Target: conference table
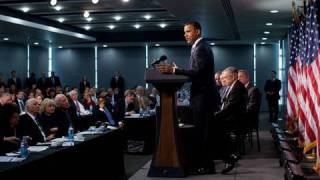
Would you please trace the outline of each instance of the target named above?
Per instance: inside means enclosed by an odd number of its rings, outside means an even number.
[[[87,135],[83,135],[85,141],[81,142],[75,142],[74,146],[62,147],[50,147],[43,151],[30,154],[28,158],[20,162],[0,162],[0,179],[8,179],[8,177],[13,179],[18,178],[44,178],[49,177],[50,179],[54,178],[71,177],[88,177],[92,178],[105,177],[105,179],[116,180],[120,180],[127,179],[125,173],[123,153],[123,142],[122,144],[123,133],[121,129],[108,130],[105,131],[98,134]]]
[[[140,116],[139,115],[135,116],[131,115],[133,116],[126,116],[124,119],[124,127],[123,129],[124,133],[124,137],[127,148],[127,152],[131,153],[144,154],[149,154],[153,153],[154,148],[156,139],[156,116],[154,115]],[[141,145],[141,148],[137,147]]]

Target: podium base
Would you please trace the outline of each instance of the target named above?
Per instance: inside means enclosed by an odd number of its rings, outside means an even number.
[[[148,177],[175,177],[179,178],[186,177],[186,174],[183,168],[165,167],[158,167],[150,166],[150,168],[148,172]]]

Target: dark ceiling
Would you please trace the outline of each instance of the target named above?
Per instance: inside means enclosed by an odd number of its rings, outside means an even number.
[[[237,44],[260,43],[262,37],[267,37],[266,43],[274,43],[283,38],[290,26],[291,13],[291,1],[287,0],[190,0],[130,0],[128,3],[121,0],[99,0],[98,4],[94,4],[89,0],[58,0],[57,5],[51,6],[48,0],[0,0],[0,40],[7,36],[13,41],[28,43],[36,41],[42,44],[47,44],[51,43],[56,45],[65,44],[112,43],[135,42],[176,42],[180,44],[183,40],[183,22],[190,20],[197,20],[203,25],[203,36],[209,40],[217,43],[230,44]],[[87,10],[90,14],[89,19],[85,18],[83,14]],[[275,9],[280,11],[276,14],[271,14],[269,11]],[[264,24],[268,22],[272,22],[273,26],[268,27]],[[266,36],[263,31],[268,31],[271,33]],[[26,12],[22,12],[25,7],[30,9]],[[117,15],[121,17],[121,20],[116,20]],[[134,25],[140,25],[139,29],[135,28]],[[146,19],[147,14],[150,18]]]

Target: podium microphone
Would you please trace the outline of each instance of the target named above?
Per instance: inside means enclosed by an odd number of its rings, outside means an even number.
[[[151,66],[155,67],[155,65],[160,63],[166,60],[167,60],[167,56],[163,55],[161,56],[160,57],[160,58],[151,63]]]

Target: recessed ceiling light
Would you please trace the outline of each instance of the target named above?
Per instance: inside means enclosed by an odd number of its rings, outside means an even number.
[[[90,15],[89,11],[86,10],[86,12],[85,10],[83,16],[86,18],[88,18]]]
[[[59,49],[63,48],[63,46],[58,46]]]
[[[21,10],[26,13],[26,12],[30,11],[30,8],[28,7],[22,7]]]
[[[56,6],[53,8],[57,11],[59,11],[63,8],[60,6]]]
[[[35,45],[39,45],[39,43],[37,42],[32,43]]]
[[[213,46],[216,44],[212,42],[212,43],[209,44]]]
[[[122,19],[122,17],[118,15],[113,17],[116,21],[118,21]]]
[[[88,17],[86,20],[89,22],[90,22],[94,19],[92,17]]]
[[[267,44],[264,42],[259,43],[262,45]]]
[[[152,16],[148,14],[143,17],[147,20],[151,19]]]
[[[164,23],[162,23],[158,25],[162,28],[164,28],[168,25]]]
[[[270,34],[270,32],[269,31],[265,31],[264,34]]]
[[[57,4],[57,0],[50,0],[50,4],[51,6],[55,6]]]
[[[277,13],[280,11],[276,10],[270,10],[270,13],[274,13],[272,14]]]
[[[129,2],[131,0],[121,0],[124,2]]]
[[[108,45],[104,44],[103,46],[104,48],[108,47]]]
[[[88,25],[87,25],[85,26],[84,27],[85,30],[90,30],[92,28]]]
[[[113,24],[106,26],[111,30],[115,28],[115,25],[111,25]]]
[[[154,45],[158,47],[161,45],[157,43],[157,44]]]
[[[66,20],[63,18],[58,18],[57,20],[61,23],[62,23]]]
[[[268,39],[264,37],[261,39],[264,40],[264,41]]]
[[[274,24],[270,23],[266,23],[266,26],[272,26]]]
[[[98,0],[92,0],[93,5],[94,4],[96,4],[100,1]]]
[[[137,29],[138,29],[142,26],[140,24],[136,24],[133,26]]]
[[[8,38],[3,38],[4,41],[8,41],[10,39]]]

